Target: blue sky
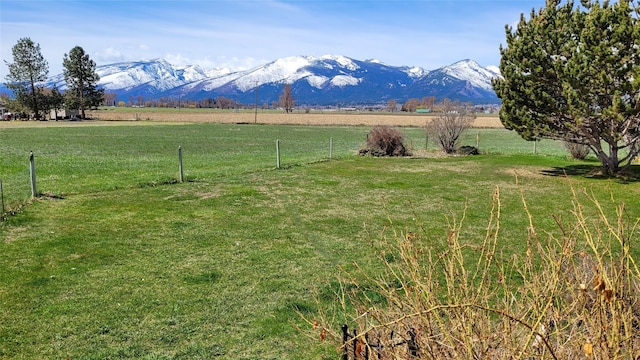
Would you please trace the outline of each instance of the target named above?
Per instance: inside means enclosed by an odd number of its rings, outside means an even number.
[[[235,70],[246,69],[283,57],[298,55],[342,55],[361,60],[376,59],[390,65],[419,66],[430,70],[464,59],[472,59],[484,66],[499,64],[499,45],[505,43],[504,24],[516,25],[521,13],[526,15],[544,5],[545,0],[420,0],[412,1],[390,0],[305,0],[295,1],[273,0],[211,0],[189,1],[165,0],[62,0],[0,0],[0,48],[1,52],[0,81],[4,81],[7,71],[4,61],[13,62],[11,48],[21,37],[28,37],[40,45],[42,53],[49,63],[50,75],[61,73],[63,55],[76,46],[81,46],[98,65],[127,61],[161,58],[178,65],[197,64],[204,68],[227,67]]]

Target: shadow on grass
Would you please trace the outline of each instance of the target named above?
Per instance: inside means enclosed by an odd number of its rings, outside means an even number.
[[[580,164],[578,165],[571,165],[563,167],[555,167],[541,171],[542,175],[553,176],[579,176],[594,179],[612,179],[622,183],[631,183],[640,182],[640,166],[634,164],[624,171],[614,176],[607,175],[602,171],[602,167],[598,165]]]

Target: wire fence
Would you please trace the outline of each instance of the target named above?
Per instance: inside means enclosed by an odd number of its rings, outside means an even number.
[[[34,196],[40,194],[61,194],[102,191],[138,185],[197,179],[206,181],[238,174],[269,169],[281,169],[354,155],[365,142],[368,128],[310,127],[245,125],[195,126],[173,126],[168,133],[166,127],[131,126],[124,133],[120,127],[50,129],[34,132],[26,129],[0,133],[0,150],[4,156],[0,160],[0,173],[2,205],[2,215],[20,208]],[[468,132],[461,143],[479,148],[481,154],[494,154],[498,153],[552,155],[566,153],[562,146],[550,141],[528,143],[512,132],[501,129],[476,129]],[[426,137],[423,128],[403,128],[406,146],[416,155],[428,157],[438,151],[437,145]],[[30,146],[37,161],[38,175],[26,159]],[[175,151],[181,141],[185,146],[178,149],[177,158]]]
[[[29,199],[44,195],[51,196],[61,189],[71,189],[75,186],[67,182],[61,187],[60,182],[51,180],[66,177],[78,182],[86,180],[73,175],[74,163],[66,162],[65,166],[56,168],[63,173],[55,173],[52,169],[48,169],[43,177],[36,170],[36,160],[37,154],[32,151],[22,170],[12,173],[8,180],[0,178],[0,216],[2,220],[9,214],[14,213],[27,203]],[[173,161],[173,170],[168,167],[168,162],[164,161],[151,172],[144,172],[148,179],[143,179],[131,173],[125,175],[121,174],[106,173],[97,166],[94,174],[106,182],[113,181],[109,176],[130,179],[129,183],[118,181],[116,187],[122,187],[153,183],[182,182],[189,181],[189,163],[185,164],[182,145],[177,147],[177,156]],[[271,166],[265,163],[261,166],[256,162],[254,166],[264,168],[281,169],[293,166],[321,161],[330,161],[341,157],[345,154],[356,150],[346,150],[344,145],[336,155],[333,138],[329,138],[324,153],[311,153],[294,149],[285,142],[281,150],[281,140],[277,139],[273,146]],[[48,162],[56,162],[50,157],[46,157],[38,162],[42,167],[46,167]],[[38,184],[44,176],[46,183],[53,185],[52,189]],[[203,165],[199,163],[195,165],[200,171]],[[135,165],[130,170],[136,171]],[[171,157],[168,153],[165,157]],[[199,174],[203,172],[193,172]],[[77,165],[81,167],[86,165]]]

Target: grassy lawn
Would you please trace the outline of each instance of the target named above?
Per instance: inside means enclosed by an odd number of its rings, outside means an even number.
[[[533,155],[533,146],[507,130],[480,130],[480,149],[487,154],[474,157],[433,157],[404,159],[354,157],[369,128],[202,124],[180,125],[0,129],[0,173],[8,205],[13,209],[29,197],[28,152],[35,151],[39,191],[49,195],[40,198],[0,223],[0,358],[5,359],[205,359],[297,359],[338,358],[334,347],[310,340],[296,328],[305,326],[297,311],[312,317],[317,307],[312,294],[319,292],[323,301],[330,302],[329,289],[341,267],[350,268],[355,261],[367,268],[375,252],[371,243],[399,231],[425,231],[434,247],[443,246],[448,220],[465,218],[463,238],[470,242],[483,240],[493,194],[498,187],[502,200],[501,252],[522,253],[528,220],[520,198],[524,197],[540,231],[558,231],[551,214],[568,217],[572,209],[571,188],[595,195],[609,211],[622,201],[631,219],[640,218],[640,188],[636,183],[590,178],[582,174],[598,163],[568,161],[560,145],[542,141]],[[414,150],[424,149],[425,141],[421,128],[403,130]],[[177,183],[177,146],[183,146],[186,183]],[[283,169],[275,170],[275,139],[280,139]],[[472,131],[464,143],[475,145],[477,133]],[[334,160],[329,161],[329,138],[334,142]],[[573,175],[559,177],[565,170]]]

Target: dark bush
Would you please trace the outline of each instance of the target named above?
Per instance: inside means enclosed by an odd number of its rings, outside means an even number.
[[[386,126],[375,126],[368,134],[367,141],[364,149],[360,150],[360,155],[385,156],[409,156],[410,154],[407,150],[403,142],[404,140],[404,135],[399,130]]]
[[[464,155],[479,155],[479,153],[478,149],[474,146],[462,146],[457,150],[457,154]]]

